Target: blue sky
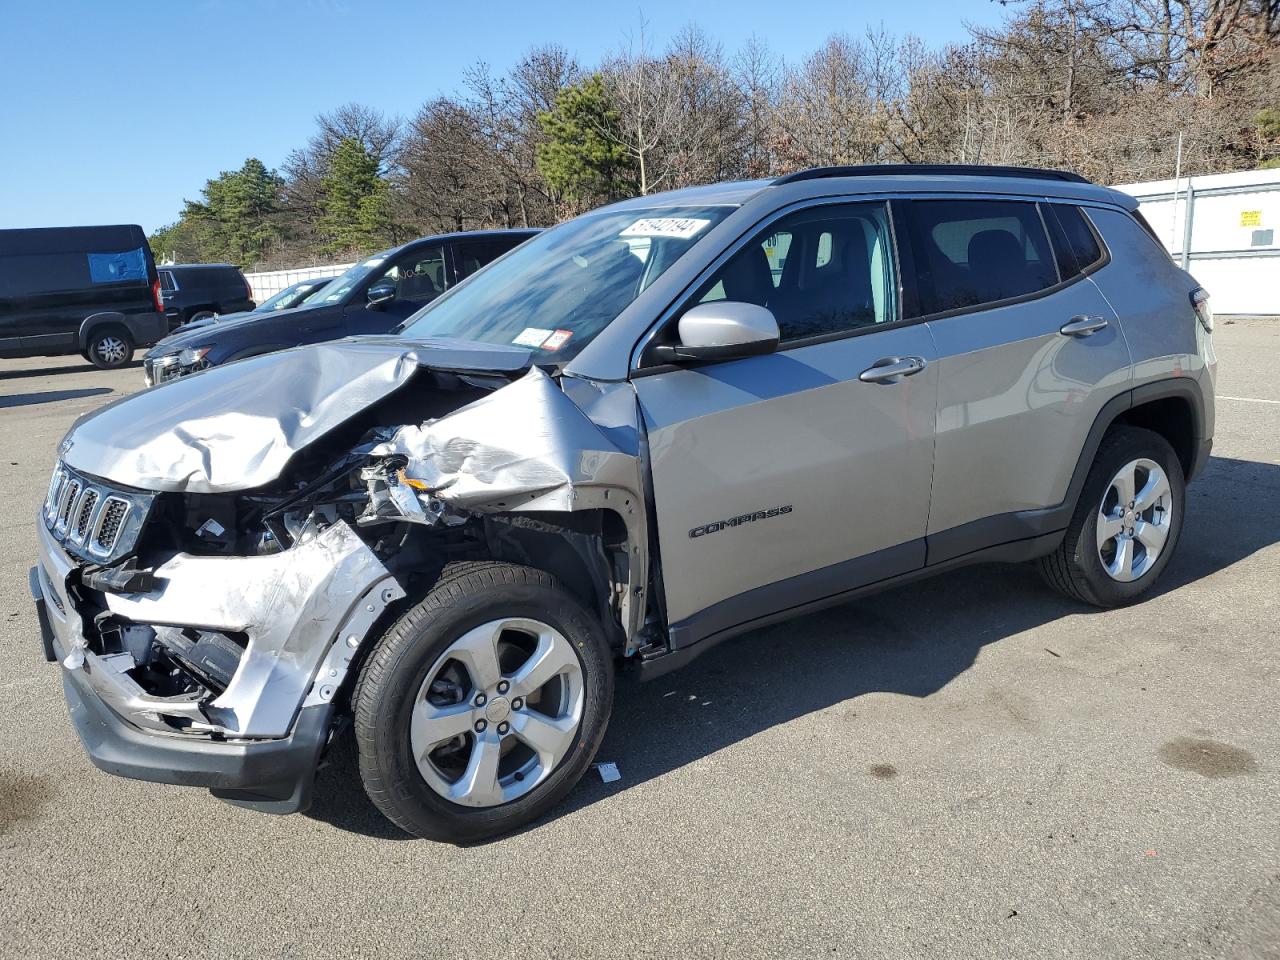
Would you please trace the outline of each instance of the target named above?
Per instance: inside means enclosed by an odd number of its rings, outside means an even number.
[[[966,38],[964,23],[998,23],[1004,9],[992,0],[917,0],[875,5],[833,0],[647,0],[642,4],[595,2],[507,2],[435,3],[395,0],[282,2],[278,0],[131,0],[7,0],[0,76],[0,227],[134,222],[150,231],[177,218],[183,198],[195,198],[206,179],[255,155],[274,168],[312,133],[314,115],[353,100],[408,117],[429,97],[457,90],[464,69],[481,58],[501,72],[532,46],[557,41],[589,65],[635,33],[643,13],[653,48],[692,21],[732,51],[754,33],[793,63],[803,58],[833,32],[861,33],[871,24],[896,34],[913,33],[933,45]]]

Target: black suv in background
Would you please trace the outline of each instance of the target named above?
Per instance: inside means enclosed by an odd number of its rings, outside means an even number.
[[[252,311],[256,306],[250,286],[241,271],[232,264],[193,264],[189,265],[166,265],[159,268],[161,291],[166,315],[172,327],[222,314]]]
[[[423,238],[363,259],[304,300],[298,307],[266,313],[253,313],[177,331],[159,343],[144,358],[145,377],[149,386],[209,367],[290,347],[359,335],[388,333],[431,300],[499,256],[536,234],[537,230],[525,229],[450,234]]]
[[[156,269],[148,243],[140,225],[117,225],[0,230],[0,358],[80,354],[100,368],[117,368],[129,362],[136,346],[154,343],[167,332]]]

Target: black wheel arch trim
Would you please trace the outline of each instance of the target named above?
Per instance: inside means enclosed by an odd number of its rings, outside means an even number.
[[[133,337],[133,331],[130,325],[128,316],[120,312],[111,311],[91,314],[81,322],[78,338],[81,350],[87,350],[91,338],[97,330],[105,326],[119,326]]]
[[[115,311],[101,311],[89,315],[82,320],[77,335],[78,349],[82,352],[88,349],[89,342],[95,331],[104,326],[118,326],[126,332],[136,347],[154,343],[168,332],[168,322],[164,314],[154,312],[126,313]]]

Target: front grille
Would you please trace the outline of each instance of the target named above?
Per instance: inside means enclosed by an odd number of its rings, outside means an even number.
[[[78,543],[82,543],[88,533],[96,504],[100,498],[100,492],[93,488],[87,488],[81,497],[76,513],[76,522],[70,533],[71,538]]]
[[[130,509],[130,504],[121,498],[112,496],[108,498],[102,513],[93,541],[96,548],[103,551],[110,551],[115,545],[121,529]]]
[[[99,562],[110,562],[129,553],[134,549],[144,521],[154,498],[154,494],[117,489],[95,480],[77,475],[60,463],[53,474],[43,513],[46,525],[70,553]]]
[[[83,489],[83,484],[79,479],[69,476],[61,495],[55,529],[60,534],[65,534],[69,526],[71,517],[78,503],[80,495]]]

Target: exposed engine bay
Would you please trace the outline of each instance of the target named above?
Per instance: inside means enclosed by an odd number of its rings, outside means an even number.
[[[278,476],[247,489],[232,488],[214,436],[187,438],[205,449],[200,471],[189,470],[186,484],[130,476],[116,462],[109,477],[93,473],[94,457],[77,457],[79,438],[73,429],[63,472],[79,471],[84,489],[125,485],[121,497],[146,498],[145,513],[124,553],[102,561],[78,548],[73,534],[82,499],[70,504],[56,474],[44,515],[49,532],[87,562],[64,571],[68,598],[81,615],[83,639],[66,655],[67,667],[85,666],[104,700],[139,725],[162,732],[232,738],[283,737],[301,705],[338,698],[372,628],[394,616],[404,598],[422,594],[453,559],[502,559],[546,568],[600,616],[620,653],[634,653],[642,642],[648,587],[638,451],[624,443],[635,431],[601,429],[578,403],[599,404],[624,423],[635,402],[628,385],[573,384],[577,403],[557,380],[536,367],[495,373],[444,370],[396,363],[388,390],[287,457]],[[155,400],[218,375],[217,369],[152,390]],[[241,475],[253,477],[266,457],[253,455]],[[245,450],[243,412],[232,445]],[[129,456],[153,461],[158,452],[138,447]]]

